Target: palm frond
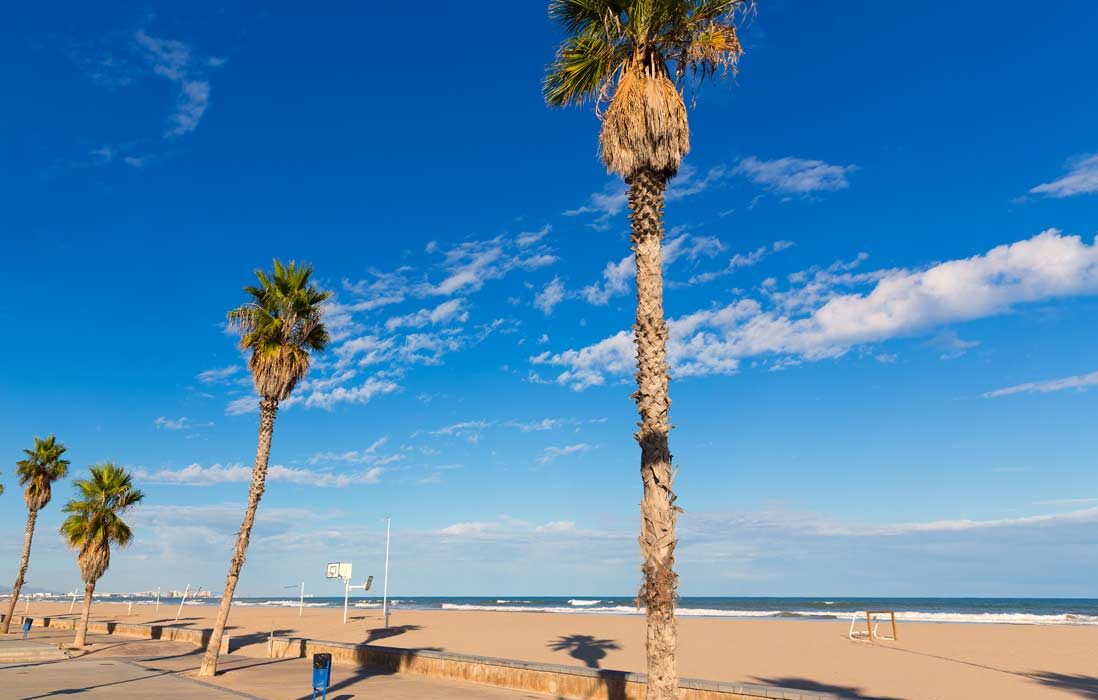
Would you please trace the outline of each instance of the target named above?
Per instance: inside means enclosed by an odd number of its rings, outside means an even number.
[[[257,285],[243,288],[253,300],[228,312],[228,325],[241,334],[240,348],[251,352],[249,366],[257,392],[262,396],[279,400],[285,399],[308,371],[311,359],[310,352],[323,352],[330,338],[322,318],[322,305],[332,295],[311,283],[312,267],[291,262],[287,265],[276,259],[271,273],[256,269]]]
[[[52,483],[66,475],[70,461],[61,458],[66,451],[66,447],[57,441],[53,434],[44,439],[35,436],[33,448],[23,450],[27,458],[16,463],[20,485],[24,487],[24,499],[29,510],[36,511],[45,507],[52,498]]]
[[[78,551],[78,562],[85,582],[92,582],[101,577],[109,565],[111,546],[125,547],[132,541],[133,531],[120,517],[143,500],[144,494],[133,486],[132,477],[126,470],[111,463],[104,463],[90,467],[90,478],[77,480],[74,484],[80,496],[68,502],[63,509],[68,515],[62,523],[60,533],[69,546]]]

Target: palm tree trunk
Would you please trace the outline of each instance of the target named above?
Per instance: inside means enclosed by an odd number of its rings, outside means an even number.
[[[636,274],[637,299],[635,333],[637,357],[637,390],[634,396],[640,418],[637,439],[641,449],[641,473],[643,484],[640,545],[642,557],[643,584],[637,599],[646,605],[647,625],[646,647],[648,680],[646,697],[650,700],[671,700],[678,697],[676,661],[677,634],[674,613],[677,577],[673,570],[676,541],[675,528],[678,509],[674,504],[672,458],[668,447],[670,397],[666,350],[668,331],[663,312],[663,285],[661,261],[662,220],[666,176],[646,169],[629,178],[629,201]]]
[[[29,558],[37,514],[37,510],[28,509],[28,513],[23,550],[19,569],[12,590],[7,614],[4,619],[0,633],[5,634],[9,632],[11,621],[14,614],[17,602],[29,563]]]
[[[96,582],[92,581],[87,583],[82,613],[76,631],[74,646],[83,647],[86,642],[87,627],[89,622],[90,612]]]
[[[260,422],[258,443],[247,507],[236,543],[219,609],[198,675],[203,676],[212,676],[216,673],[218,657],[234,593],[244,562],[258,506],[265,489],[270,449],[278,406],[277,399],[263,398],[260,403]]]

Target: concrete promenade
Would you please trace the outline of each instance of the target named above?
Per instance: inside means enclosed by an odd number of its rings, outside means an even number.
[[[223,656],[219,675],[210,682],[190,678],[201,662],[201,652],[192,645],[178,642],[126,639],[104,635],[89,635],[89,649],[69,652],[74,658],[0,663],[0,700],[35,700],[76,695],[89,698],[180,700],[206,698],[219,699],[297,700],[310,697],[311,662],[307,659],[266,660],[233,655]],[[330,700],[349,700],[383,698],[387,700],[408,700],[430,698],[461,700],[552,700],[550,696],[392,673],[384,669],[334,667],[328,696]],[[44,629],[33,632],[31,643],[55,650],[72,642],[72,631]],[[0,645],[18,638],[10,634]]]

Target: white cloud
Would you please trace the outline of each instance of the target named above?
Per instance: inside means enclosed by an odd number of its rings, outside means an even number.
[[[927,328],[1005,313],[1018,304],[1098,292],[1098,246],[1050,229],[1026,240],[996,247],[984,254],[937,264],[924,269],[897,269],[856,275],[828,272],[834,278],[822,284],[817,276],[801,283],[810,294],[776,295],[776,308],[768,309],[755,299],[740,299],[725,306],[701,310],[670,321],[669,362],[675,376],[733,373],[743,357],[773,356],[777,363],[839,357],[855,346],[919,332]],[[634,353],[631,335],[623,331],[592,345],[555,354],[545,353],[531,358],[532,363],[565,367],[555,380],[576,390],[604,383],[607,376],[624,374],[630,370]],[[838,293],[833,285],[873,285],[869,291]]]
[[[464,437],[470,442],[478,442],[481,433],[492,424],[484,420],[474,420],[472,421],[464,421],[439,428],[430,432],[431,435],[438,436],[447,436]]]
[[[241,365],[231,365],[225,367],[206,370],[198,374],[196,378],[200,382],[207,384],[215,384],[224,383],[244,369]]]
[[[608,262],[603,271],[603,282],[593,284],[583,288],[581,294],[588,302],[594,305],[604,305],[608,303],[610,298],[627,293],[630,282],[633,278],[635,270],[633,255],[631,254],[624,257],[617,262]]]
[[[466,300],[459,297],[444,302],[431,309],[422,309],[410,314],[391,318],[386,321],[386,329],[390,332],[402,327],[418,328],[433,324],[438,324],[462,323],[468,320],[469,314],[465,307]]]
[[[522,422],[513,420],[508,422],[507,426],[516,428],[524,433],[550,430],[560,426],[564,421],[560,419],[554,419],[547,418],[536,421]]]
[[[1098,192],[1098,154],[1089,154],[1072,159],[1068,164],[1068,173],[1059,179],[1050,182],[1037,185],[1028,191],[1033,194],[1039,194],[1055,198],[1063,198],[1075,195],[1093,193]]]
[[[401,387],[393,381],[372,376],[368,378],[359,385],[351,388],[340,386],[327,389],[317,389],[310,392],[292,396],[282,402],[282,406],[287,408],[300,402],[307,407],[317,407],[329,409],[340,403],[365,404],[375,397],[398,391]]]
[[[477,522],[465,522],[455,524],[436,530],[435,533],[441,535],[461,536],[478,535],[483,534],[499,526],[493,523]]]
[[[1023,383],[987,392],[982,395],[986,398],[994,398],[1023,393],[1048,393],[1072,389],[1084,390],[1098,384],[1098,371],[1088,374],[1071,376],[1058,379]]]
[[[183,417],[176,419],[171,419],[161,416],[154,420],[154,425],[163,429],[176,431],[188,429],[190,426],[190,422],[187,417]]]
[[[140,479],[153,482],[197,486],[207,486],[216,484],[250,482],[252,475],[252,467],[241,464],[214,464],[207,467],[195,463],[177,470],[165,469],[152,472],[144,470],[136,470],[136,476]],[[282,465],[271,465],[268,470],[267,482],[281,482],[322,487],[336,487],[341,488],[357,484],[376,484],[385,470],[380,467],[372,467],[361,472],[350,474],[346,474],[287,467]]]
[[[518,235],[515,240],[516,244],[520,247],[527,247],[540,241],[551,232],[552,228],[548,223],[544,227],[537,231],[531,232],[523,232]]]
[[[534,306],[542,311],[546,316],[551,315],[553,310],[565,297],[565,291],[563,283],[558,276],[555,276],[535,297]]]
[[[169,124],[163,135],[170,138],[182,136],[195,130],[209,105],[210,93],[210,84],[202,75],[203,67],[217,67],[225,61],[213,63],[207,60],[195,60],[189,45],[177,40],[154,37],[141,29],[133,36],[154,73],[180,86],[175,109],[168,119]]]
[[[612,180],[600,193],[593,193],[585,204],[577,208],[564,211],[564,216],[576,216],[584,214],[598,214],[595,220],[589,225],[597,230],[605,230],[609,228],[609,219],[623,211],[628,204],[627,189],[626,185],[619,180]]]
[[[750,156],[739,161],[733,172],[744,176],[756,184],[765,186],[778,192],[790,194],[806,194],[819,191],[830,191],[846,189],[849,185],[847,175],[855,170],[856,166],[849,165],[845,166],[832,165],[819,160],[810,160],[792,157],[787,157],[766,161]]]
[[[666,195],[667,201],[673,201],[703,192],[724,178],[728,169],[724,166],[716,166],[709,169],[703,177],[697,177],[697,171],[693,166],[686,164],[681,167],[676,175],[668,184]]]
[[[226,415],[232,416],[241,415],[258,412],[258,408],[259,398],[253,395],[248,395],[236,398],[230,401],[227,405],[225,411]]]
[[[541,457],[537,460],[539,464],[546,464],[562,457],[585,452],[591,450],[593,446],[585,443],[579,443],[563,446],[550,446],[545,448]]]
[[[723,269],[696,274],[689,279],[689,284],[703,284],[724,276],[730,275],[738,269],[752,267],[759,264],[763,260],[770,255],[793,247],[794,243],[784,240],[779,240],[768,246],[761,246],[746,254],[738,253],[734,254]]]
[[[596,282],[583,288],[579,294],[589,303],[595,305],[607,305],[611,298],[629,293],[635,273],[634,255],[630,254],[617,261],[610,261],[603,269],[601,282]],[[703,257],[714,257],[724,250],[725,246],[718,238],[711,236],[696,236],[689,234],[682,234],[667,240],[662,249],[662,263],[665,270],[683,258],[693,263]]]
[[[572,533],[576,531],[576,525],[574,521],[552,521],[536,527],[534,531],[538,533],[553,534]]]

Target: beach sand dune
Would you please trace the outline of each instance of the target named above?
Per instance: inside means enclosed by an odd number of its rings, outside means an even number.
[[[1098,627],[1062,626],[901,623],[899,642],[852,641],[847,638],[848,622],[681,618],[679,668],[683,677],[755,683],[828,691],[871,700],[956,700],[1020,698],[1098,698]],[[382,628],[380,611],[355,609],[344,626],[341,608],[307,608],[299,618],[296,609],[276,607],[234,607],[229,622],[236,655],[264,656],[266,635],[272,633],[336,641],[365,642],[394,647],[442,650],[470,654],[630,671],[644,671],[644,620],[641,616],[464,611],[395,611],[388,631]],[[148,605],[135,606],[130,616],[124,603],[96,603],[93,619],[171,624],[176,608],[163,604],[159,615]],[[181,626],[210,627],[216,607],[187,605],[180,619]],[[67,614],[69,605],[34,603],[31,615]]]

